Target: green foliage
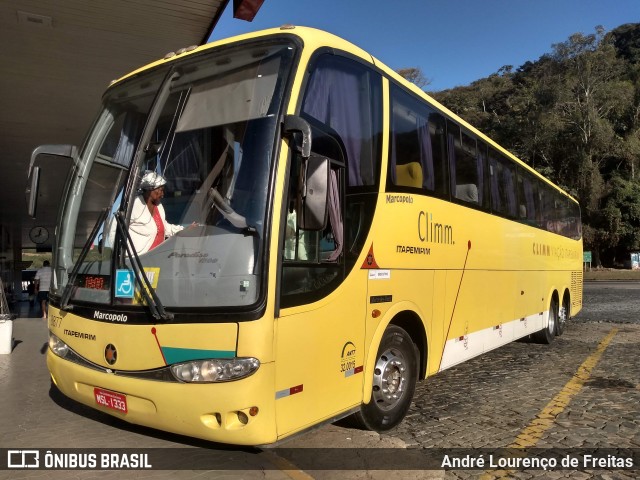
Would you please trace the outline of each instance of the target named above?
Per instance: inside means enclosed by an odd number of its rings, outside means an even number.
[[[619,56],[623,58],[628,62],[632,64],[636,64],[640,63],[640,24],[626,24],[617,28],[609,34],[614,44]]]
[[[564,42],[553,44],[551,52],[514,70],[511,66],[502,67],[497,73],[466,86],[430,94],[437,100],[474,125],[577,198],[582,206],[585,249],[594,251],[595,263],[611,266],[622,261],[629,251],[640,250],[640,176],[638,171],[640,160],[640,24],[628,24],[608,33],[598,26],[593,34],[576,33]]]

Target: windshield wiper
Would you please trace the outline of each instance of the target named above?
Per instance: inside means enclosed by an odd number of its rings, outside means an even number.
[[[134,274],[138,283],[141,287],[140,292],[143,296],[154,318],[158,320],[170,321],[174,318],[173,314],[166,312],[162,303],[157,295],[144,271],[143,267],[135,248],[121,211],[115,213],[116,224],[122,238],[124,238],[126,251],[130,259]]]
[[[104,208],[101,212],[91,232],[87,241],[84,245],[77,260],[76,261],[72,270],[68,277],[66,285],[61,298],[61,310],[72,310],[73,306],[68,304],[73,289],[73,285],[78,274],[80,267],[84,261],[99,230],[99,228],[105,220],[109,210],[108,208]]]

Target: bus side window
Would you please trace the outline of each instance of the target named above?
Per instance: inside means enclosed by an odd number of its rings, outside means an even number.
[[[326,142],[327,137],[320,134],[318,129],[312,127],[312,153],[323,155],[332,160],[329,182],[328,207],[327,223],[325,228],[319,231],[302,229],[299,221],[301,205],[298,204],[298,193],[304,162],[298,154],[292,156],[293,163],[289,180],[290,187],[287,203],[282,270],[281,293],[281,306],[285,307],[307,303],[320,299],[338,286],[342,281],[344,274],[344,223],[343,219],[344,163],[335,160],[336,155],[341,161],[344,157],[339,152],[340,148],[326,148],[329,144],[339,145],[336,139]]]
[[[476,205],[484,205],[485,200],[484,195],[484,155],[479,154],[475,137],[464,131],[451,121],[447,121],[447,136],[451,181],[452,196],[459,201]]]
[[[445,118],[438,113],[429,113],[429,123],[433,161],[434,165],[434,190],[436,194],[447,198],[449,193],[448,182],[448,173],[446,149]]]
[[[489,149],[488,153],[490,186],[491,196],[491,208],[494,213],[510,218],[516,218],[517,205],[516,192],[515,166],[495,150]]]
[[[329,210],[326,229],[319,231],[305,230],[300,228],[298,219],[300,207],[298,203],[298,193],[302,180],[304,161],[299,155],[294,154],[289,183],[289,190],[286,215],[287,219],[285,233],[284,260],[311,262],[335,262],[340,256],[344,244],[342,232],[343,228],[342,214],[343,194],[344,148],[334,131],[329,133],[318,127],[315,122],[311,120],[312,130],[312,152],[317,155],[324,156],[332,161],[329,182]]]
[[[487,144],[478,139],[477,144],[478,157],[477,158],[478,166],[477,164],[479,188],[479,203],[484,209],[489,210],[491,201],[488,156],[488,148]]]
[[[539,226],[539,216],[538,218],[539,207],[538,186],[531,175],[521,169],[518,169],[518,189],[519,211],[519,219],[525,223],[534,226]]]
[[[379,74],[352,60],[337,55],[321,54],[314,60],[301,109],[302,116],[324,126],[335,133],[344,146],[345,150],[348,176],[346,186],[351,187],[375,187],[379,181],[381,126],[381,78]]]
[[[553,190],[545,184],[541,183],[539,187],[540,207],[540,223],[543,228],[551,232],[556,232],[556,221],[555,208],[553,198]]]
[[[433,194],[444,196],[448,193],[446,185],[446,168],[444,152],[444,119],[421,101],[413,97],[398,87],[392,84],[391,94],[392,110],[391,135],[387,189],[393,191],[412,189],[418,189]]]

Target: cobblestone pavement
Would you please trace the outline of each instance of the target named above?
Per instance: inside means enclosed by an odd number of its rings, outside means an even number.
[[[408,417],[399,427],[384,435],[349,428],[340,423],[326,426],[295,438],[284,445],[290,448],[343,448],[346,456],[364,448],[383,447],[387,453],[392,449],[461,448],[481,453],[486,449],[504,448],[526,439],[532,447],[560,449],[593,448],[631,448],[640,451],[640,283],[585,283],[583,312],[568,326],[564,335],[548,346],[523,341],[514,343],[448,370],[419,384]],[[20,342],[11,355],[0,355],[0,448],[192,448],[220,461],[220,471],[179,471],[173,470],[137,472],[0,471],[0,478],[146,478],[311,479],[443,478],[454,479],[478,478],[485,470],[413,471],[302,471],[294,464],[273,466],[273,453],[257,449],[234,449],[131,425],[69,401],[50,387],[44,359],[47,335],[45,324],[40,319],[22,318],[14,322],[15,337]],[[639,477],[640,471],[618,470],[517,470],[502,473],[507,478],[577,478],[627,479]],[[598,352],[598,345],[613,332],[610,342],[586,370],[584,364]],[[233,462],[239,461],[247,470],[224,470]],[[557,403],[549,416],[549,403]]]
[[[460,365],[429,379],[418,386],[413,404],[406,420],[392,434],[412,448],[497,448],[510,446],[517,437],[577,372],[578,368],[613,328],[617,332],[581,389],[557,416],[554,423],[534,446],[540,448],[627,448],[640,449],[640,314],[640,284],[595,284],[585,284],[583,311],[569,325],[564,334],[548,346],[521,341],[510,344],[486,355]],[[561,470],[554,472],[535,471],[514,473],[513,478],[637,478],[639,471],[587,472]],[[447,472],[446,478],[474,478],[479,472]]]
[[[588,322],[592,321],[599,322],[640,323],[640,282],[618,282],[605,281],[601,282],[585,282],[583,300],[583,310],[574,320],[578,322]]]

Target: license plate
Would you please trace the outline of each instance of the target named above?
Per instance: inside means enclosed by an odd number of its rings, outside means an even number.
[[[126,396],[122,394],[98,388],[94,388],[94,396],[97,404],[115,410],[119,411],[123,413],[127,413],[127,405]]]

